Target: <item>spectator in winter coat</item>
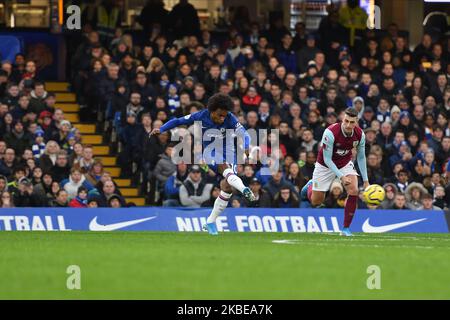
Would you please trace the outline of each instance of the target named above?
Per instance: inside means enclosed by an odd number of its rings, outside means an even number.
[[[369,181],[372,184],[376,184],[383,185],[384,180],[385,180],[383,171],[381,168],[381,163],[378,155],[374,153],[370,153],[367,157],[367,169],[368,173]]]
[[[45,90],[45,86],[44,83],[40,82],[35,82],[34,86],[34,90],[31,91],[30,96],[31,96],[30,103],[30,109],[34,111],[37,115],[38,114],[46,109],[46,105],[45,100],[48,94]]]
[[[202,177],[202,173],[200,167],[197,165],[193,165],[190,170],[189,176],[188,177],[180,188],[180,201],[183,206],[187,207],[196,208],[201,207],[201,204],[208,200],[210,196],[213,185],[205,182],[207,181]]]
[[[87,204],[88,200],[87,201],[88,194],[88,190],[86,187],[82,186],[81,185],[78,189],[77,194],[78,195],[69,202],[69,207],[78,208],[87,208]]]
[[[123,207],[121,200],[121,196],[120,196],[116,194],[112,194],[108,199],[108,207],[114,208],[118,208]]]
[[[44,151],[44,154],[39,158],[40,166],[44,172],[49,172],[56,163],[57,156],[60,151],[60,147],[59,146],[55,141],[52,140],[47,142],[46,147]]]
[[[137,123],[137,115],[131,111],[127,113],[126,122],[128,123],[123,127],[119,135],[119,139],[122,144],[123,148],[120,154],[121,175],[125,177],[130,177],[132,173],[132,164],[135,159],[139,153],[139,147],[136,139],[139,133],[141,125]]]
[[[160,155],[160,159],[157,163],[154,171],[155,177],[158,183],[159,183],[160,189],[163,189],[165,185],[167,180],[177,169],[176,164],[172,161],[173,151],[173,146],[174,145],[170,144],[166,146],[164,154]]]
[[[44,137],[45,133],[42,129],[38,129],[35,133],[35,142],[32,146],[33,155],[35,159],[38,159],[44,154],[46,145],[44,142]]]
[[[32,182],[27,178],[23,177],[18,183],[17,192],[15,192],[13,196],[14,200],[15,207],[42,207],[46,205],[45,199],[40,198],[38,194],[34,190]]]
[[[112,180],[108,180],[103,183],[103,187],[100,191],[99,202],[99,207],[108,207],[108,200],[114,195],[118,195],[119,197],[120,202],[122,207],[125,207],[126,205],[125,199],[117,193],[117,189],[113,181]]]
[[[65,190],[61,189],[56,192],[56,197],[55,199],[51,201],[50,206],[55,207],[68,207],[68,194]]]
[[[121,110],[121,126],[125,126],[127,122],[127,117],[129,113],[133,112],[136,116],[138,121],[140,121],[143,113],[145,112],[145,108],[141,105],[141,97],[140,93],[136,92],[132,92],[130,96],[130,100],[129,102],[124,109]]]
[[[90,145],[85,145],[83,149],[82,156],[82,158],[73,166],[77,168],[84,174],[88,173],[91,169],[93,165],[95,162],[95,160],[93,156],[93,147]]]
[[[152,86],[152,85],[148,83],[147,78],[145,72],[138,72],[136,75],[135,83],[133,87],[133,92],[138,92],[141,96],[141,103],[144,107],[145,108],[149,108],[153,103],[153,101],[156,96],[156,92]]]
[[[282,186],[280,190],[275,196],[273,202],[273,207],[280,208],[298,208],[299,206],[299,199],[296,193],[292,192],[291,188],[288,186]]]
[[[316,54],[319,50],[316,46],[316,39],[314,35],[310,34],[307,37],[306,44],[308,44],[297,52],[297,65],[299,69],[299,72],[302,73],[306,72],[308,65],[309,61],[313,60]]]
[[[52,187],[53,180],[50,173],[43,173],[42,180],[42,181],[34,186],[34,191],[40,198],[45,199],[48,204],[52,198],[53,200]]]
[[[422,198],[422,206],[419,207],[418,210],[442,210],[441,208],[433,204],[433,196],[427,193]]]
[[[31,148],[32,141],[28,133],[24,129],[24,124],[20,121],[16,121],[11,132],[5,135],[4,139],[8,146],[14,148],[14,149],[18,155],[22,155],[25,149]]]
[[[30,105],[29,107],[30,102],[30,98],[26,95],[22,94],[19,99],[17,106],[16,106],[11,110],[11,114],[15,120],[23,121],[24,116],[30,111]]]
[[[163,202],[163,206],[180,206],[180,201],[179,196],[180,192],[180,188],[188,176],[187,165],[183,162],[176,165],[177,168],[175,172],[166,180],[164,190],[164,195],[165,199]]]
[[[428,192],[424,186],[420,183],[414,182],[410,184],[409,184],[405,191],[405,194],[407,202],[407,207],[412,210],[419,210],[419,209],[422,205],[422,200],[425,194],[428,194]]]
[[[62,150],[58,153],[57,158],[55,164],[51,169],[50,172],[54,181],[59,182],[60,182],[68,178],[70,174],[70,170],[71,170],[69,165],[68,162],[67,152],[64,150]]]
[[[249,111],[253,111],[257,112],[260,104],[262,100],[262,98],[258,93],[255,87],[254,86],[250,86],[247,91],[242,100],[242,108],[244,112],[248,113]]]
[[[290,33],[286,33],[281,40],[282,44],[282,45],[278,53],[277,57],[280,63],[286,67],[286,71],[289,72],[297,73],[298,70],[297,65],[297,60],[295,52],[293,51],[291,46],[292,46],[293,39]]]
[[[281,169],[281,167],[278,171],[273,174],[272,175],[268,182],[264,186],[263,188],[269,193],[272,199],[273,199],[278,192],[282,187],[288,187],[295,194],[297,194],[298,199],[298,195],[296,191],[294,186],[283,177],[283,173]]]
[[[66,191],[67,191],[69,197],[72,198],[76,197],[78,192],[78,188],[82,186],[84,186],[88,191],[88,192],[94,189],[94,185],[93,187],[86,179],[79,169],[75,168],[71,168],[70,174],[69,178],[62,181],[61,182],[61,187]]]
[[[400,192],[396,194],[394,198],[393,205],[389,208],[387,209],[402,210],[407,210],[408,208],[406,205],[406,198],[404,193]]]
[[[17,165],[17,161],[15,156],[16,154],[15,150],[11,148],[7,148],[4,155],[3,159],[0,160],[0,174],[6,176],[6,178],[10,178],[12,175],[14,167]]]

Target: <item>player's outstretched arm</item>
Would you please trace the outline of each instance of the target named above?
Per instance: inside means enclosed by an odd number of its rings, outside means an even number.
[[[160,129],[153,129],[150,135],[162,133],[169,130],[182,125],[190,125],[194,123],[194,116],[193,118],[191,114],[188,115],[180,118],[175,118],[170,120],[163,125],[162,125]]]
[[[366,161],[365,148],[365,134],[363,133],[359,144],[357,150],[357,161],[358,165],[364,184],[364,188],[365,188],[369,185],[368,178]]]

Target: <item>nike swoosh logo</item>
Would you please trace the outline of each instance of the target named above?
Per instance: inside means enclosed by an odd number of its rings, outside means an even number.
[[[362,231],[366,233],[382,233],[391,231],[400,228],[420,222],[425,220],[428,218],[425,218],[414,220],[399,223],[381,226],[374,226],[370,225],[369,220],[369,218],[367,218],[364,223],[362,227]]]
[[[92,231],[112,231],[127,227],[133,225],[141,223],[145,221],[151,220],[155,218],[157,217],[150,217],[141,219],[126,221],[121,222],[112,224],[103,225],[98,223],[97,220],[97,216],[92,219],[92,220],[89,225],[89,229]]]

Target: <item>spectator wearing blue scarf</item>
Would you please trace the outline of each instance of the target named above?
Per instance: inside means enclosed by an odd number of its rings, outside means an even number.
[[[82,186],[80,186],[77,191],[77,196],[74,198],[69,202],[69,207],[78,208],[87,208],[88,204],[88,190],[86,187]]]
[[[168,107],[171,113],[175,113],[180,106],[180,98],[178,94],[178,90],[176,84],[169,84],[168,89],[168,95],[167,99],[168,103]]]

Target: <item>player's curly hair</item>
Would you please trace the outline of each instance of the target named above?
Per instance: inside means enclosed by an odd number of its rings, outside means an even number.
[[[233,109],[233,102],[229,95],[224,94],[220,93],[215,94],[209,98],[208,102],[207,107],[210,112],[213,112],[219,109],[230,111]]]

